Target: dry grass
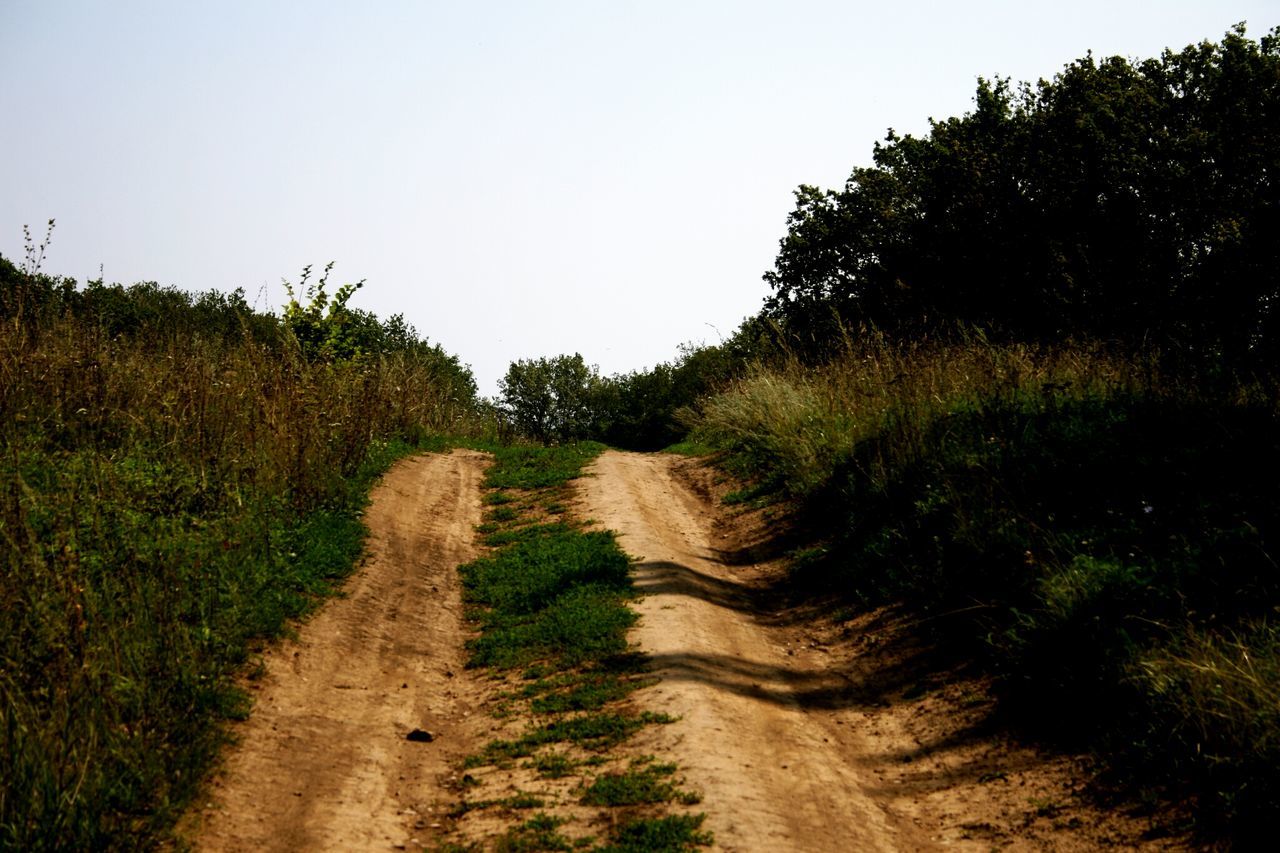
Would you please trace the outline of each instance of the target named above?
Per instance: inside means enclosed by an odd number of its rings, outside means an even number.
[[[1280,629],[1273,621],[1263,620],[1228,629],[1188,628],[1168,646],[1152,649],[1134,667],[1134,679],[1153,699],[1180,739],[1192,745],[1198,758],[1193,769],[1203,777],[1203,788],[1222,801],[1214,804],[1220,811],[1254,821],[1280,794],[1280,786],[1275,778],[1275,766],[1280,757]]]
[[[892,345],[879,336],[864,336],[856,342],[846,337],[829,362],[815,369],[792,358],[780,366],[759,367],[726,391],[705,402],[700,413],[690,419],[697,439],[732,448],[735,454],[769,462],[753,465],[793,497],[808,494],[823,484],[860,443],[892,433],[894,442],[883,450],[904,457],[921,453],[936,421],[968,408],[1028,400],[1106,396],[1152,386],[1153,368],[1093,346],[1038,348],[1025,345],[992,346],[980,338],[956,343],[910,342]],[[889,461],[882,456],[866,460],[877,468],[873,476],[888,477]]]

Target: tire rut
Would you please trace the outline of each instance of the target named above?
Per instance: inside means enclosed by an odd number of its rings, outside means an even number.
[[[475,556],[474,529],[480,518],[480,485],[487,456],[469,451],[411,457],[396,464],[373,490],[365,518],[370,533],[364,565],[347,581],[343,593],[301,628],[299,638],[268,651],[264,657],[264,674],[250,685],[257,699],[249,719],[232,730],[237,742],[211,780],[202,808],[188,816],[180,830],[198,850],[393,849],[410,845],[430,832],[432,816],[454,798],[443,785],[461,757],[474,749],[482,734],[476,711],[485,695],[466,675],[463,643],[466,636],[457,566]],[[431,731],[430,743],[406,740],[413,729]]]
[[[814,696],[836,695],[847,686],[839,676],[796,656],[785,637],[761,622],[755,586],[743,580],[741,568],[726,565],[712,525],[710,508],[672,473],[678,456],[608,452],[596,460],[592,477],[578,481],[584,515],[619,533],[622,547],[639,560],[635,568],[641,622],[631,637],[651,659],[661,683],[645,693],[654,710],[680,716],[680,722],[649,734],[654,752],[675,757],[692,785],[704,792],[710,830],[724,850],[813,851],[818,850],[873,851],[930,849],[931,840],[882,801],[871,796],[859,766],[866,750],[853,729],[828,712],[813,713]]]

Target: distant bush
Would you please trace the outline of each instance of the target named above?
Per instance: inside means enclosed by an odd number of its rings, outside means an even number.
[[[783,357],[776,326],[759,318],[750,318],[728,340],[716,345],[682,345],[679,356],[670,363],[660,363],[649,369],[603,377],[578,354],[515,361],[500,383],[499,409],[520,435],[544,442],[590,439],[633,450],[658,450],[682,440],[689,431],[681,416],[684,409],[696,408],[704,397],[746,372],[751,365]]]

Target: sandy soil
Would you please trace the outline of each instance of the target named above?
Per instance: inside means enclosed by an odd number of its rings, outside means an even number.
[[[237,743],[212,781],[204,807],[189,815],[182,832],[198,850],[353,850],[401,848],[431,834],[438,814],[457,798],[445,786],[459,759],[483,741],[483,689],[464,675],[461,592],[455,566],[475,556],[474,528],[480,519],[479,489],[486,457],[467,450],[450,454],[418,456],[398,462],[375,489],[365,518],[371,533],[365,565],[348,581],[342,598],[331,602],[300,631],[300,638],[265,654],[264,675],[252,682],[257,702],[248,720],[236,728]],[[431,741],[406,739],[416,729],[431,733]]]
[[[774,589],[784,570],[780,560],[760,560],[769,550],[770,532],[760,513],[725,509],[716,497],[726,489],[710,470],[678,456],[608,452],[595,463],[593,477],[578,481],[582,515],[619,532],[624,549],[637,558],[637,584],[644,593],[633,641],[652,656],[662,683],[636,695],[652,709],[681,716],[676,724],[650,728],[637,737],[648,750],[679,762],[691,786],[703,792],[708,827],[724,850],[819,851],[925,850],[934,848],[1091,850],[1101,848],[1181,848],[1172,841],[1144,840],[1149,820],[1092,803],[1084,794],[1089,764],[1081,757],[1049,754],[1016,742],[989,725],[991,705],[985,681],[952,665],[938,668],[900,615],[884,609],[836,622],[821,609],[786,604]]]

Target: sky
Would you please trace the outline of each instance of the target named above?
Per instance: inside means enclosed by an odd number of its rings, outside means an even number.
[[[1047,79],[1085,53],[1143,58],[1221,35],[1243,20],[1255,39],[1280,24],[1280,0],[1009,2],[913,2],[528,0],[524,2],[239,2],[0,0],[0,254],[20,263],[25,223],[39,239],[49,218],[57,220],[43,272],[124,283],[151,281],[192,291],[244,289],[252,305],[277,312],[304,266],[336,262],[331,284],[366,280],[350,304],[385,317],[397,313],[474,369],[482,394],[492,395],[511,360],[578,352],[607,375],[674,359],[681,343],[716,343],[759,307],[798,184],[839,187],[890,129],[921,135],[929,122],[969,111],[978,78]]]

